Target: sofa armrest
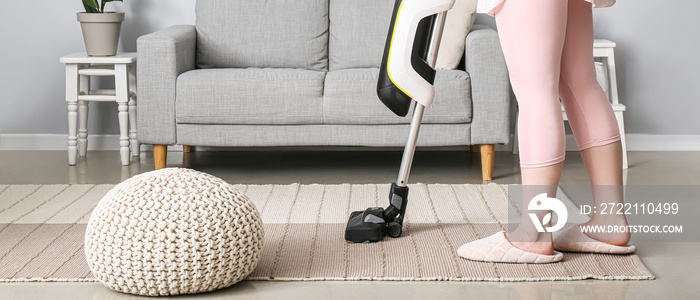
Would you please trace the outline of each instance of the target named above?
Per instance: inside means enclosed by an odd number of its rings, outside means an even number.
[[[471,136],[472,144],[485,144],[508,143],[510,138],[510,124],[511,90],[508,72],[497,32],[493,29],[484,25],[475,25],[466,38],[465,51],[465,62],[466,70],[471,77],[473,114],[471,126]]]
[[[137,41],[138,65],[137,71],[138,89],[138,139],[141,143],[169,145],[176,143],[175,111],[176,83],[177,77],[184,72],[195,68],[196,34],[195,26],[190,25],[179,25],[139,37]]]

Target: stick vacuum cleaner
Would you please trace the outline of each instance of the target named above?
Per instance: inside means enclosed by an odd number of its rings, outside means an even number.
[[[403,117],[407,115],[413,99],[416,103],[410,127],[410,134],[404,150],[398,180],[392,184],[389,196],[389,204],[388,208],[374,207],[352,213],[346,226],[345,239],[350,243],[378,242],[388,235],[393,238],[400,237],[408,198],[408,189],[407,184],[420,127],[425,107],[430,107],[434,99],[435,64],[447,10],[451,9],[456,0],[396,0],[383,57],[378,82],[377,93],[380,100],[395,114]]]

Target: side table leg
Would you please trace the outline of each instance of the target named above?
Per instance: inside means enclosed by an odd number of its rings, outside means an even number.
[[[130,134],[129,134],[131,150],[133,156],[138,157],[140,154],[140,145],[137,139],[137,109],[136,100],[132,97],[128,103],[129,109],[129,120]]]
[[[88,115],[89,109],[87,101],[79,101],[78,103],[79,107],[79,111],[78,115],[79,119],[78,129],[78,150],[79,156],[83,157],[86,156],[88,140],[87,141],[88,134],[87,125]]]
[[[619,111],[621,112],[615,112],[616,118],[617,120],[620,133],[621,142],[622,154],[622,168],[624,169],[628,169],[628,161],[627,157],[626,138],[625,129],[624,125],[623,112]]]
[[[515,121],[513,139],[512,154],[514,155],[518,155],[519,153],[519,142],[518,129],[519,115],[519,111],[516,111],[515,116]]]
[[[68,101],[68,119],[69,123],[68,130],[68,155],[69,165],[76,165],[77,161],[78,151],[78,139],[77,132],[78,106],[77,101]]]
[[[130,163],[131,152],[129,146],[130,145],[128,133],[129,117],[129,108],[128,106],[129,98],[128,73],[126,64],[115,64],[115,87],[116,99],[118,106],[118,113],[120,132],[120,156],[122,165],[129,165]]]
[[[78,101],[79,108],[79,112],[78,135],[78,150],[79,156],[83,157],[86,156],[88,144],[88,136],[87,123],[89,111],[88,101]],[[90,77],[86,75],[79,75],[79,90],[81,95],[88,95],[90,90]],[[78,68],[83,69],[87,68],[91,65],[87,64],[81,64]]]
[[[118,103],[118,113],[120,132],[120,156],[122,165],[126,166],[130,164],[130,157],[131,152],[129,146],[128,126],[129,122],[128,117],[128,105],[125,103]]]
[[[80,67],[76,64],[66,64],[66,99],[68,107],[68,161],[69,165],[74,165],[77,163],[78,146],[77,126],[78,120],[78,96],[80,91],[78,71]]]
[[[138,157],[140,154],[140,143],[138,142],[137,129],[137,96],[136,63],[132,63],[128,68],[129,86],[129,101],[130,135],[130,143],[133,156]]]

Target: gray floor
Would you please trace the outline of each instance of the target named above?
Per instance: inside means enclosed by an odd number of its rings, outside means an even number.
[[[179,298],[220,299],[445,299],[453,298],[510,299],[700,299],[699,273],[700,261],[700,242],[637,242],[638,254],[657,279],[652,281],[607,281],[591,280],[566,282],[504,283],[477,282],[467,283],[433,282],[243,282],[230,288],[211,293]],[[185,166],[216,175],[232,183],[251,184],[326,183],[389,183],[395,180],[401,155],[399,151],[359,151],[351,148],[329,149],[285,149],[278,151],[248,149],[232,151],[200,151],[188,154],[169,152],[168,167]],[[77,166],[69,168],[65,151],[28,152],[0,151],[0,184],[117,183],[131,176],[154,169],[152,153],[146,152],[139,158],[133,158],[131,166],[121,167],[117,152],[90,152],[87,158],[80,158]],[[700,185],[700,152],[629,152],[630,169],[625,172],[626,185]],[[453,149],[449,151],[419,150],[416,156],[410,181],[428,183],[482,183],[478,154]],[[112,292],[96,283],[0,283],[0,299],[119,299],[136,297]],[[520,183],[518,158],[506,152],[496,152],[494,182],[505,184]],[[588,178],[580,155],[576,152],[568,152],[561,181],[562,185],[587,185]]]

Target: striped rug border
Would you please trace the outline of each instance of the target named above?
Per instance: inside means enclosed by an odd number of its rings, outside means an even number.
[[[389,184],[350,184],[328,185],[316,184],[304,185],[296,183],[287,185],[234,185],[252,200],[261,212],[266,228],[280,227],[278,248],[268,249],[270,260],[267,267],[262,263],[247,280],[262,281],[352,281],[361,280],[384,281],[493,281],[497,282],[573,280],[593,279],[608,280],[646,280],[654,278],[636,254],[626,256],[623,265],[606,269],[599,266],[621,258],[595,254],[564,254],[574,259],[567,263],[560,263],[557,271],[550,272],[556,276],[534,276],[546,273],[541,266],[531,265],[489,264],[465,266],[454,253],[445,252],[439,258],[446,261],[449,255],[453,261],[446,272],[463,274],[468,268],[475,267],[477,271],[490,276],[353,276],[348,268],[347,255],[359,253],[346,246],[342,249],[345,261],[345,276],[287,276],[290,266],[283,263],[292,251],[285,249],[285,241],[295,246],[292,227],[306,225],[316,228],[313,236],[309,238],[311,258],[308,265],[304,266],[306,274],[312,274],[314,269],[314,255],[327,255],[320,246],[319,228],[326,226],[337,227],[331,234],[335,239],[335,231],[341,232],[349,211],[385,204],[389,188]],[[483,237],[507,222],[507,205],[502,205],[507,198],[508,186],[492,183],[487,185],[467,184],[420,184],[411,184],[411,211],[422,212],[407,215],[407,232],[413,228],[431,228],[442,242],[443,250],[453,248],[461,243]],[[39,252],[29,259],[22,267],[42,265],[32,261],[75,225],[84,226],[94,205],[114,185],[65,184],[61,185],[0,185],[0,237],[7,228],[20,225],[35,226],[25,237],[20,237],[19,244],[42,226],[68,226]],[[0,277],[0,282],[92,282],[97,281],[89,275],[83,276],[50,276]],[[1,269],[8,264],[1,261],[18,245],[12,245],[10,249],[0,243],[0,273],[7,273]],[[398,239],[409,246],[416,255],[422,254],[416,241],[408,234],[406,239]],[[584,268],[591,263],[600,267],[594,272],[573,272],[566,267],[574,269]],[[379,243],[382,253],[400,250],[388,243]],[[463,227],[464,237],[456,234],[451,226],[457,224]],[[507,274],[520,274],[524,272],[533,276],[500,276]],[[386,274],[386,260],[381,262]],[[556,198],[567,200],[563,193]],[[333,205],[333,199],[342,205]],[[460,236],[461,240],[455,240],[455,236]],[[418,270],[422,270],[418,259]],[[419,231],[415,238],[421,238]],[[619,275],[628,271],[629,275]]]

